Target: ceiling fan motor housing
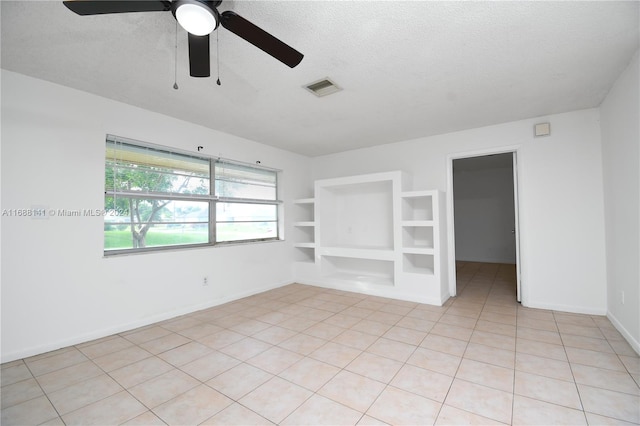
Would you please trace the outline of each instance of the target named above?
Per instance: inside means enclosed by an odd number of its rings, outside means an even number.
[[[222,0],[209,1],[203,0],[174,0],[171,4],[171,11],[174,17],[179,20],[177,14],[178,9],[182,6],[190,5],[195,6],[201,9],[210,13],[214,17],[215,21],[215,25],[212,31],[215,31],[218,27],[220,23],[220,16],[217,10],[217,6],[221,4]],[[200,33],[195,35],[201,35]]]

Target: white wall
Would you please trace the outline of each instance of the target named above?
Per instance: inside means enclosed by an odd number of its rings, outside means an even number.
[[[527,306],[600,314],[607,312],[607,277],[609,281],[609,317],[634,340],[638,351],[640,298],[638,294],[638,200],[640,196],[638,172],[638,56],[602,104],[602,131],[600,127],[600,110],[592,109],[509,123],[321,157],[313,160],[130,106],[3,70],[1,92],[2,110],[1,199],[2,209],[42,206],[72,209],[103,208],[104,136],[108,133],[193,151],[200,144],[211,154],[283,169],[285,211],[291,211],[291,200],[312,194],[311,180],[402,169],[413,174],[413,189],[447,189],[447,165],[451,155],[516,147],[518,151],[523,302]],[[102,258],[102,218],[54,218],[39,221],[3,217],[1,222],[2,362],[120,331],[288,283],[292,278],[289,266],[294,255],[289,242],[191,250]],[[551,121],[552,136],[534,140],[533,123]],[[606,214],[608,274],[605,265],[605,198],[607,202]],[[216,277],[207,288],[199,285],[203,276]],[[625,290],[626,304],[621,306],[616,298],[620,290]],[[287,236],[292,232],[290,221],[285,219]]]
[[[203,248],[103,258],[103,222],[101,217],[53,217],[44,221],[4,216],[2,222],[2,362],[107,335],[292,282],[290,263],[294,253],[290,241],[215,248]],[[291,208],[291,200],[307,195],[311,186],[308,158],[89,94],[2,70],[2,209],[14,209],[41,206],[56,209],[103,209],[105,137],[107,133],[157,144],[195,151],[198,145],[204,146],[204,153],[249,162],[260,160],[263,165],[284,170],[282,185],[286,211]],[[201,286],[203,276],[209,276],[210,286]],[[286,233],[292,232],[290,221],[286,221]]]
[[[457,169],[454,160],[454,197],[455,237],[455,260],[494,263],[506,263],[515,264],[516,257],[515,244],[515,237],[510,231],[515,228],[514,207],[513,174],[512,168]]]
[[[590,109],[424,138],[315,158],[313,162],[314,179],[396,170],[405,170],[413,175],[413,189],[447,189],[447,171],[448,157],[464,153],[517,147],[519,165],[520,245],[522,258],[523,302],[526,306],[596,314],[606,314],[606,276],[604,242],[604,216],[599,115],[599,109]],[[550,121],[552,133],[550,137],[534,139],[533,134],[534,123]]]
[[[608,295],[608,316],[617,327],[633,345],[636,351],[640,354],[640,192],[640,96],[638,52],[631,63],[618,79],[601,106],[606,236]],[[625,304],[622,303],[622,293],[624,293]]]

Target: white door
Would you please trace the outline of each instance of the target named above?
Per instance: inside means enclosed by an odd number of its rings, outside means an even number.
[[[514,199],[514,207],[515,225],[513,231],[515,242],[516,271],[517,297],[518,302],[522,302],[521,293],[521,282],[520,259],[519,232],[519,223],[518,180],[517,154],[515,150],[512,154],[513,156],[513,177]]]

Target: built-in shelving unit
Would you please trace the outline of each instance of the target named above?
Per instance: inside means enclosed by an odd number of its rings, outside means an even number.
[[[441,227],[440,222],[441,192],[433,190],[427,191],[403,191],[403,183],[407,181],[403,172],[397,171],[319,180],[315,182],[314,197],[294,201],[296,208],[294,225],[296,232],[294,245],[299,249],[308,251],[307,256],[294,269],[299,282],[429,303],[440,304],[447,298],[442,295],[442,267]]]
[[[428,190],[424,191],[408,191],[400,194],[402,215],[401,227],[402,231],[402,269],[404,286],[418,292],[426,282],[435,293],[439,293],[443,301],[448,294],[445,281],[442,275],[445,270],[442,243],[445,239],[443,234],[444,228],[441,223],[442,193],[436,190]]]
[[[319,244],[317,254],[320,267],[318,278],[328,284],[344,288],[381,287],[393,287],[395,283],[396,242],[394,232],[394,217],[397,217],[397,207],[394,201],[394,190],[399,190],[400,172],[392,172],[315,181],[315,196],[318,202],[316,209],[319,220],[316,229],[316,240]]]
[[[302,254],[302,261],[307,262],[314,262],[316,245],[315,242],[315,200],[312,198],[299,199],[294,201],[294,245]]]
[[[414,191],[401,193],[402,207],[402,235],[403,271],[409,273],[433,275],[434,273],[435,239],[434,234],[437,238],[437,223],[434,219],[434,203],[437,210],[438,200],[438,191]]]

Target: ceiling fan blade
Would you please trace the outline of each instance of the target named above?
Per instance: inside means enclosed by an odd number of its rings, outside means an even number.
[[[123,0],[119,1],[103,0],[71,0],[62,2],[69,9],[79,15],[91,15],[136,12],[165,11],[171,10],[171,1],[141,0]]]
[[[221,24],[228,30],[239,36],[278,60],[292,68],[299,64],[304,55],[255,25],[239,15],[232,11],[226,11],[220,14],[221,18]]]
[[[201,36],[196,36],[188,32],[189,55],[190,73],[191,77],[210,77],[210,43],[209,35]]]

